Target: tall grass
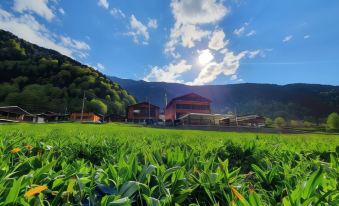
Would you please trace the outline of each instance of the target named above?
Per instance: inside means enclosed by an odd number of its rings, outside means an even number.
[[[0,205],[202,205],[339,205],[338,183],[339,169],[338,159],[339,155],[339,136],[334,135],[306,134],[291,135],[213,132],[147,128],[131,125],[116,124],[96,125],[70,124],[39,124],[0,125]]]

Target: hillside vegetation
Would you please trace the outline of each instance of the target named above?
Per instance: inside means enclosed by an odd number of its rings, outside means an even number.
[[[339,205],[338,181],[339,169],[339,135],[304,134],[292,135],[216,132],[181,130],[156,129],[120,124],[91,125],[81,124],[16,124],[0,126],[0,202],[4,205],[120,205],[169,206],[178,205],[202,206],[207,205],[262,206]]]
[[[32,112],[43,112],[47,111],[62,112],[72,112],[81,110],[83,96],[85,91],[86,98],[85,111],[93,111],[101,113],[124,113],[126,106],[135,102],[134,98],[130,95],[117,84],[113,82],[97,70],[82,64],[53,50],[45,49],[20,39],[8,32],[0,30],[0,105],[17,105]]]
[[[308,84],[298,84],[282,85],[245,83],[239,84],[191,86],[176,83],[154,82],[137,81],[125,79],[121,79],[116,77],[110,77],[113,81],[117,82],[134,96],[137,100],[145,100],[147,97],[153,103],[161,107],[165,105],[165,92],[169,100],[174,97],[192,92],[199,94],[212,100],[212,108],[215,113],[236,112],[240,115],[251,114],[259,114],[270,118],[283,117],[288,120],[293,119],[305,120],[313,122],[324,122],[326,117],[332,112],[339,112],[339,86]]]

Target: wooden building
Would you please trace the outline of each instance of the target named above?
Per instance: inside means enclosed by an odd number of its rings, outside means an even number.
[[[240,126],[258,127],[264,127],[265,125],[265,118],[263,116],[255,115],[246,115],[248,116],[243,116],[237,117],[237,125]]]
[[[33,115],[28,112],[20,107],[18,106],[4,106],[0,107],[0,122],[16,122],[29,121],[33,121]]]
[[[218,114],[214,114],[196,113],[188,113],[178,118],[178,124],[183,125],[219,125],[221,121],[225,119],[225,115]]]
[[[114,114],[110,114],[106,115],[104,119],[105,121],[105,122],[109,123],[110,122],[124,122],[126,121],[126,117],[122,115]]]
[[[245,116],[230,116],[220,120],[219,124],[225,126],[233,126],[250,127],[262,127],[266,126],[265,123],[265,119],[263,116],[255,115],[247,115]]]
[[[166,121],[170,121],[173,122],[182,116],[190,113],[205,114],[211,114],[211,110],[210,106],[211,100],[194,93],[190,93],[185,95],[177,97],[171,100],[167,105],[165,109],[165,117]]]
[[[159,107],[149,103],[150,102],[142,102],[132,105],[128,106],[127,109],[126,113],[127,115],[127,119],[129,122],[142,123],[146,123],[150,124],[155,123],[159,121],[159,114],[160,109]]]
[[[38,123],[56,122],[60,122],[69,121],[70,117],[70,115],[69,114],[65,114],[57,113],[49,111],[44,113],[34,115],[33,122]]]
[[[89,122],[98,123],[103,121],[103,115],[91,112],[89,113],[83,113],[83,115],[80,114],[82,113],[72,113],[70,116],[70,120],[72,121],[76,121]],[[82,115],[82,119],[81,117]]]

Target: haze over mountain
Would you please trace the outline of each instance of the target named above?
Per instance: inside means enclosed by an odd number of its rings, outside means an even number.
[[[339,86],[311,84],[294,84],[284,85],[243,83],[239,84],[221,85],[187,86],[189,85],[174,83],[138,81],[114,77],[110,77],[111,80],[118,83],[130,93],[139,101],[149,101],[163,108],[165,105],[165,94],[167,95],[168,101],[172,98],[181,95],[192,92],[202,95],[212,100],[212,106],[213,112],[219,113],[236,112],[239,114],[258,114],[270,117],[274,117],[281,116],[290,119],[302,119],[314,121],[320,120],[326,117],[330,113],[335,111],[339,113]]]

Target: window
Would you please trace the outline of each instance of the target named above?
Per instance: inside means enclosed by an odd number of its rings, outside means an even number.
[[[133,112],[133,115],[136,117],[148,117],[150,115],[151,117],[155,117],[156,113],[156,110],[152,108],[151,107],[150,112],[148,108],[137,108],[139,109],[135,109]]]
[[[182,116],[186,114],[187,113],[176,113],[176,118],[180,118]]]

